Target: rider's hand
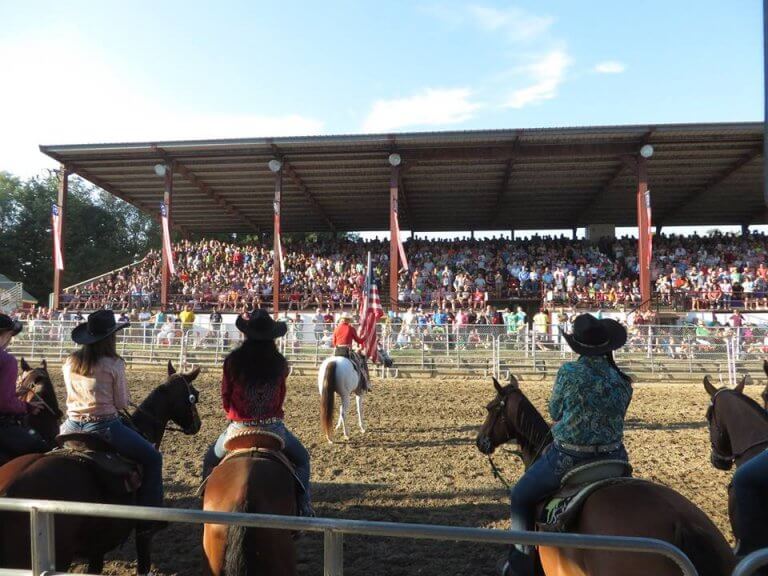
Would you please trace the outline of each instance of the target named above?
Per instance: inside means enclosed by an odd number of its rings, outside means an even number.
[[[32,415],[36,415],[40,413],[44,408],[44,404],[40,401],[34,400],[28,403],[29,408],[28,409],[28,413]]]

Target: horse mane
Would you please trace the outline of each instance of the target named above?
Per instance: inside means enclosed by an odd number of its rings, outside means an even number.
[[[551,442],[550,433],[550,428],[540,413],[523,392],[518,389],[520,396],[515,417],[515,425],[520,433],[521,439],[525,441],[526,445],[521,442],[521,450],[529,453],[529,464],[535,460],[546,445]]]
[[[748,406],[768,424],[768,412],[753,399],[745,394],[736,392],[735,390],[725,388],[720,391],[724,393],[728,392],[727,396],[736,398],[744,402]]]

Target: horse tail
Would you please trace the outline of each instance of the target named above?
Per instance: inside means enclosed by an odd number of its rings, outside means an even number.
[[[329,442],[331,441],[334,409],[334,394],[336,391],[336,380],[335,376],[336,362],[331,362],[326,365],[321,394],[321,422],[323,431]]]
[[[228,526],[223,573],[226,576],[247,576],[246,553],[245,548],[247,527],[236,525],[232,525]],[[233,512],[246,512],[246,502],[242,502],[236,506]]]
[[[683,551],[694,565],[699,576],[716,576],[724,574],[730,574],[735,566],[733,554],[714,526],[708,528],[688,520],[679,519],[675,522],[674,539],[673,544]]]

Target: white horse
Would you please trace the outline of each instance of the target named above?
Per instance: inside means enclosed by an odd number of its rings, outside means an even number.
[[[354,391],[358,417],[358,421],[361,432],[365,432],[363,421],[363,398],[365,390],[358,390],[359,376],[353,364],[348,358],[341,356],[332,356],[323,361],[318,371],[318,385],[321,397],[321,425],[329,443],[332,443],[332,425],[334,406],[334,393],[341,397],[339,419],[335,429],[342,428],[345,439],[350,439],[347,432],[346,419],[350,396]]]

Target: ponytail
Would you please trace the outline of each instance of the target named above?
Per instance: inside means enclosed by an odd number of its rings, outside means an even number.
[[[614,359],[612,351],[608,351],[605,356],[608,362],[611,366],[620,376],[627,384],[632,384],[632,379],[625,373],[619,368]]]

